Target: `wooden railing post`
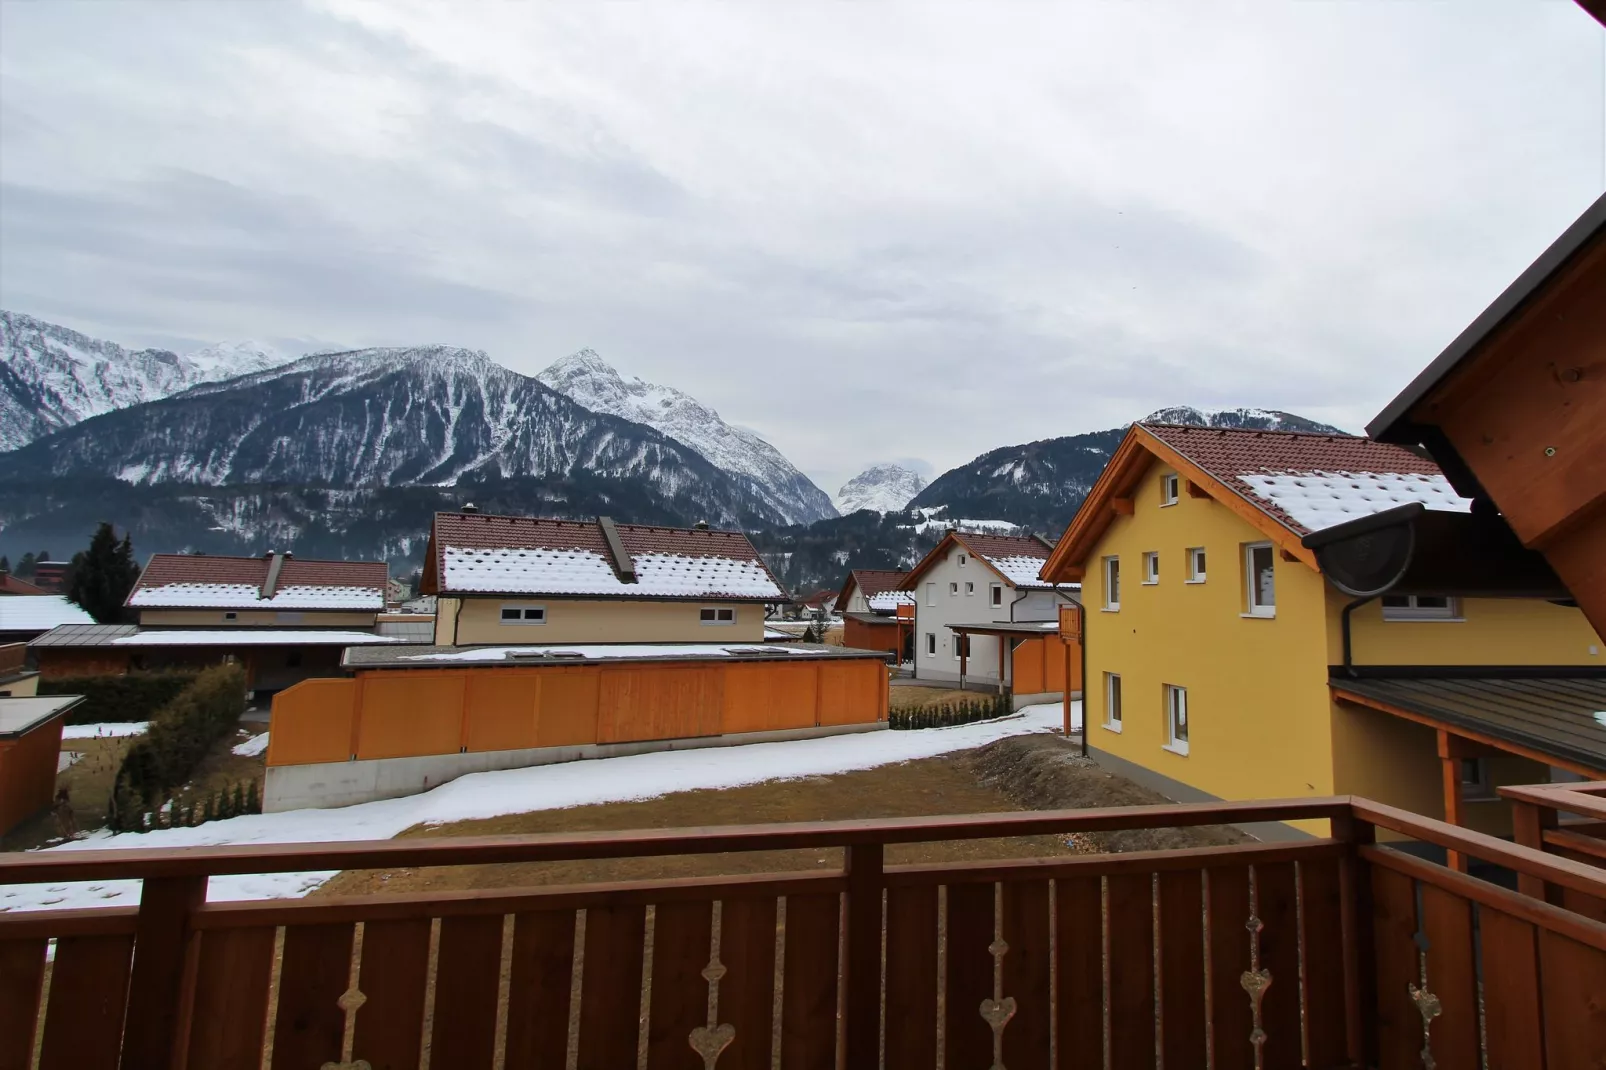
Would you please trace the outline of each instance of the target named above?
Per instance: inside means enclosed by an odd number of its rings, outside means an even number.
[[[1558,816],[1554,809],[1523,800],[1513,799],[1509,802],[1512,810],[1513,838],[1518,845],[1542,852],[1546,850],[1544,831],[1558,828]],[[1537,876],[1518,871],[1518,892],[1553,903],[1560,903],[1560,890]]]
[[[850,1068],[877,1066],[879,1057],[883,878],[884,847],[879,843],[845,847],[847,911],[844,1015],[845,1065]]]
[[[205,902],[207,879],[206,875],[144,879],[136,925],[134,952],[124,1031],[123,1067],[157,1070],[172,1066],[181,1047],[180,1026],[186,1017],[183,1006],[185,973],[192,913]]]
[[[1376,844],[1376,827],[1351,815],[1345,815],[1331,820],[1332,837],[1350,845],[1340,862],[1341,918],[1344,954],[1343,958],[1347,1051],[1349,1063],[1358,1067],[1377,1065],[1376,1014],[1376,975],[1373,907],[1369,866],[1359,855],[1358,847]]]

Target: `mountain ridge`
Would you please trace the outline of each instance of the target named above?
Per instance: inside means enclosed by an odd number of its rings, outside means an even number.
[[[863,509],[870,509],[880,512],[902,511],[926,485],[925,478],[902,466],[890,462],[870,466],[842,486],[833,500],[838,512],[845,516]]]

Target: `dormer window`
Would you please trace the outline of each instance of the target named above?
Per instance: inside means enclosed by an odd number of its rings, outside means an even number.
[[[1175,473],[1169,473],[1161,476],[1160,484],[1161,488],[1161,507],[1175,505],[1179,499],[1179,476]]]

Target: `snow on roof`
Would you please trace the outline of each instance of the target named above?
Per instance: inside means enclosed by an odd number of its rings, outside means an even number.
[[[432,542],[436,549],[440,591],[444,593],[470,592],[507,594],[641,598],[711,598],[763,602],[786,601],[786,595],[743,532],[617,525],[616,530],[629,562],[614,563],[600,523],[472,514],[437,514]],[[626,567],[633,570],[635,583],[620,577]]]
[[[0,697],[0,737],[15,737],[26,733],[83,701],[83,696],[73,695],[52,695],[54,696]]]
[[[138,608],[186,608],[382,610],[389,569],[384,562],[342,561],[299,559],[289,555],[265,555],[261,557],[237,557],[194,554],[153,554],[126,604]],[[274,564],[278,564],[273,598],[265,599],[259,597]]]
[[[377,611],[384,608],[384,591],[382,587],[330,586],[299,585],[279,588],[272,598],[261,599],[259,585],[181,582],[135,589],[127,604],[136,608],[215,608],[297,610],[346,610]]]
[[[0,597],[0,632],[47,631],[61,625],[76,624],[92,625],[96,622],[87,612],[63,595],[17,595]]]
[[[880,592],[868,598],[867,603],[871,610],[890,613],[895,612],[898,605],[905,604],[915,605],[918,599],[910,592],[892,590]]]
[[[1039,578],[1039,573],[1046,560],[1046,554],[1044,557],[1028,556],[988,557],[987,560],[996,568],[1016,587],[1039,587],[1046,588],[1052,586]]]
[[[120,646],[165,646],[188,645],[215,646],[264,645],[359,645],[401,643],[407,641],[401,637],[354,631],[239,627],[199,630],[165,629],[146,630],[111,639],[107,645]]]
[[[1417,501],[1429,509],[1469,513],[1472,501],[1458,495],[1445,476],[1416,473],[1291,471],[1279,473],[1240,473],[1240,477],[1256,495],[1275,506],[1308,531],[1316,531],[1363,516],[1370,515]]]

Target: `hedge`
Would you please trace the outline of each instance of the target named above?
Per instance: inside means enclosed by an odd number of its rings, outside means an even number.
[[[80,675],[39,679],[40,695],[84,695],[86,700],[69,712],[66,724],[149,721],[164,706],[170,703],[197,678],[198,673],[175,671],[113,675]]]
[[[968,699],[927,708],[892,710],[889,714],[889,727],[894,730],[911,730],[954,726],[999,718],[1012,713],[1009,695],[996,695],[989,698]]]
[[[127,750],[115,780],[109,812],[114,829],[135,827],[135,815],[158,808],[159,803],[185,782],[221,739],[237,730],[245,705],[245,674],[239,665],[227,664],[205,669],[168,704],[154,714],[148,732]]]

